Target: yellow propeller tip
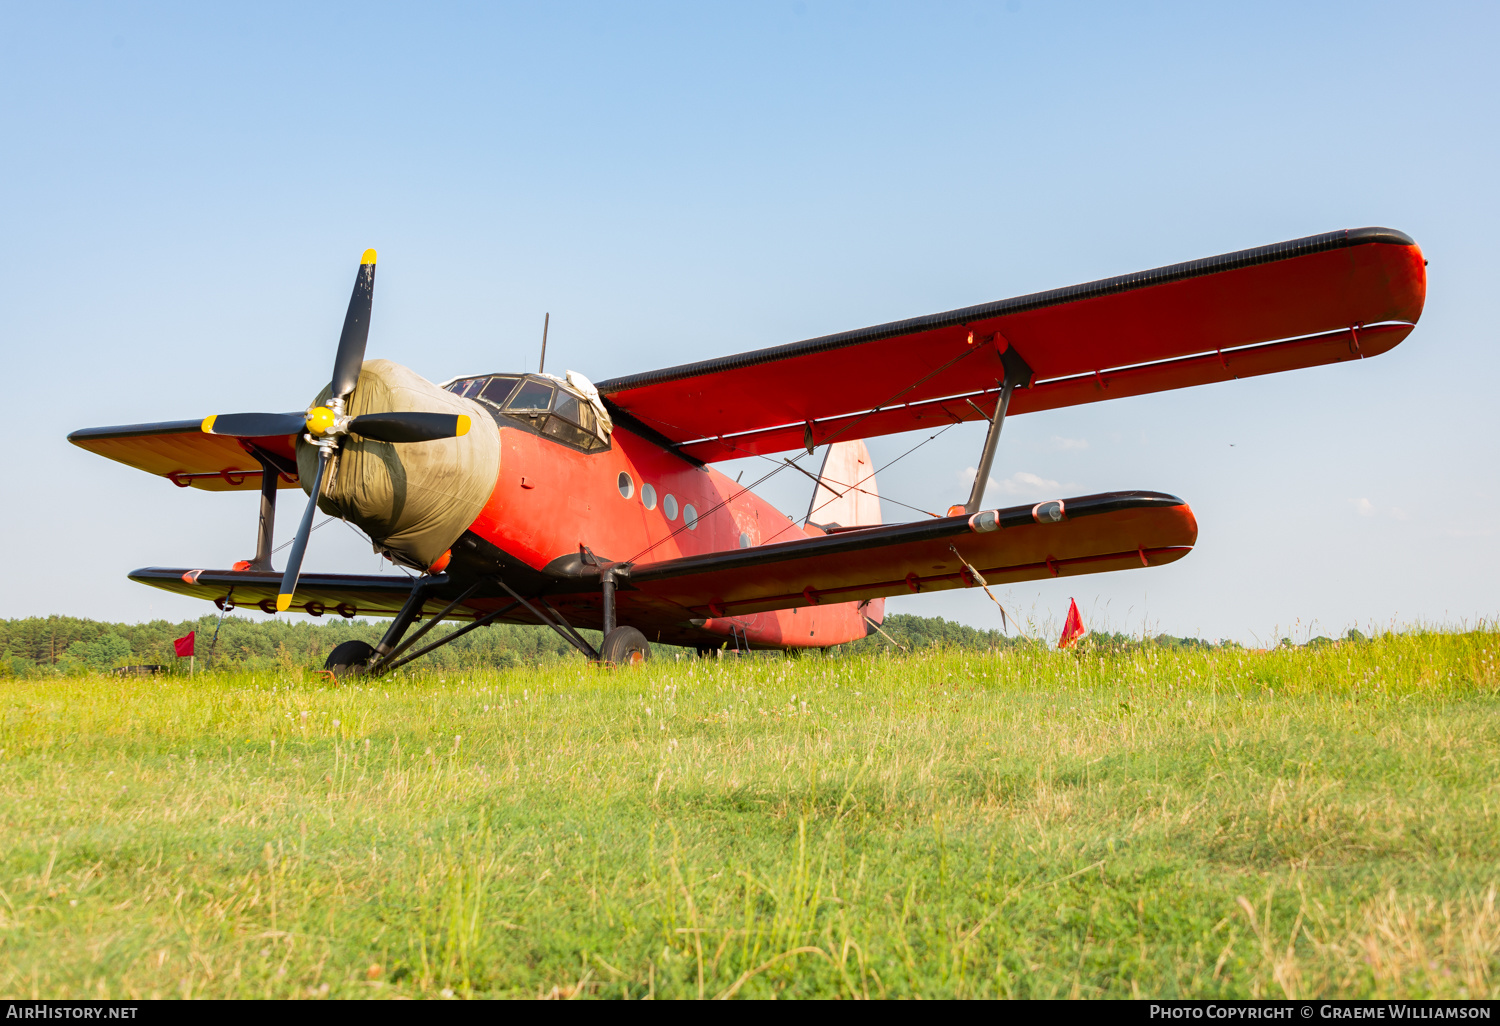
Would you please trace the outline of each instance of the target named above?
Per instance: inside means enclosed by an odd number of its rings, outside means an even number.
[[[291,604],[293,596],[290,594],[279,594],[276,601],[277,611],[284,612],[288,610]]]
[[[376,250],[372,248],[365,250],[361,261],[362,265],[373,265],[377,263]]]
[[[471,424],[470,418],[466,415],[457,415],[456,436],[462,436],[467,434],[470,428]]]
[[[201,429],[203,433],[213,434],[213,426],[217,415],[211,415],[202,420]]]

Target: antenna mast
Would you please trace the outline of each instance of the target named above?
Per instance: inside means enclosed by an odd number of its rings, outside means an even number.
[[[550,312],[546,312],[544,319],[544,329],[539,367],[539,373],[544,372],[546,350],[548,331],[550,323]]]

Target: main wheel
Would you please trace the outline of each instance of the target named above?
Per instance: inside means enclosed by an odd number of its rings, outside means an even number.
[[[361,674],[366,671],[375,652],[374,648],[366,642],[358,640],[351,640],[340,644],[333,649],[325,662],[325,670],[333,672],[336,677]]]
[[[601,646],[600,655],[601,662],[623,666],[639,665],[649,660],[651,653],[650,645],[643,633],[636,628],[620,625],[606,635]]]

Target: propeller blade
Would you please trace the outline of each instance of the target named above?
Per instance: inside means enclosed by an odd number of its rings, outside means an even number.
[[[376,253],[375,249],[367,249],[364,253],[349,304],[338,347],[331,384],[332,398],[344,399],[353,391],[363,362],[368,336],[372,306]]]
[[[349,422],[349,431],[373,440],[396,443],[422,442],[465,435],[471,426],[468,416],[422,412],[392,412],[360,415]]]
[[[284,612],[291,606],[310,532],[331,450],[325,447],[319,449],[317,466],[308,502],[298,528],[285,568],[276,604],[278,612]]]
[[[235,437],[258,437],[291,435],[304,431],[307,416],[302,413],[244,413],[240,414],[213,415],[204,419],[201,428],[204,433],[215,435]]]

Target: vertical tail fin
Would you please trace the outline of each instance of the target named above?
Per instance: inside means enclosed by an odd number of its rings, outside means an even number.
[[[839,526],[844,527],[867,526],[882,523],[878,493],[872,460],[865,444],[861,439],[830,444],[827,448],[807,516],[808,522],[821,527]]]
[[[808,522],[822,528],[868,526],[882,523],[878,490],[874,475],[874,464],[863,440],[831,443],[827,448],[808,512]],[[883,623],[885,598],[877,598],[861,604],[858,612],[873,624]]]

